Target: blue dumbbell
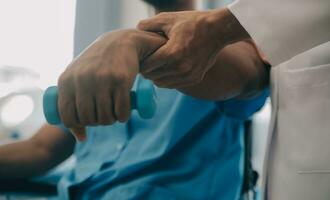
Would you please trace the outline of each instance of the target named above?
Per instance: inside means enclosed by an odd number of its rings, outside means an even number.
[[[150,81],[140,79],[137,84],[136,91],[131,91],[130,95],[131,97],[131,110],[137,110],[141,118],[145,119],[149,119],[153,117],[156,111],[157,107],[154,86]],[[57,86],[52,86],[47,88],[43,96],[43,108],[44,114],[46,119],[49,124],[56,125],[61,124],[61,121],[58,110],[58,93]]]

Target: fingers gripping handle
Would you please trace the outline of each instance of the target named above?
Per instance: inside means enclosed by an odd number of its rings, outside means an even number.
[[[139,80],[136,91],[131,91],[130,95],[131,97],[131,110],[137,110],[141,118],[145,119],[149,119],[153,117],[155,113],[157,108],[155,92],[154,87],[150,81],[144,80]],[[58,93],[57,86],[52,86],[47,88],[43,96],[43,107],[44,115],[48,123],[54,125],[61,124],[61,120],[59,115],[58,106]]]

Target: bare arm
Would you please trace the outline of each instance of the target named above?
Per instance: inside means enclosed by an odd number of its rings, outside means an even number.
[[[227,46],[218,54],[214,66],[206,74],[204,78],[200,83],[184,88],[174,88],[186,94],[197,98],[216,101],[232,98],[247,98],[252,97],[258,94],[269,84],[267,65],[261,58],[255,46],[252,41],[242,41]],[[163,87],[162,86],[161,80],[153,80],[157,86]],[[156,75],[144,74],[146,78],[152,79]]]
[[[6,145],[0,146],[0,179],[5,179],[28,178],[34,176],[43,174],[63,161],[70,156],[73,152],[75,141],[71,134],[66,134],[59,128],[49,125],[45,125],[31,138],[24,141]]]
[[[120,30],[105,34],[99,38],[91,45],[67,67],[58,80],[59,98],[59,110],[60,116],[65,126],[70,128],[76,137],[80,140],[86,139],[85,130],[85,126],[92,125],[110,125],[117,121],[126,122],[130,116],[130,97],[129,93],[136,76],[139,71],[147,78],[153,80],[156,84],[161,86],[158,81],[149,76],[150,74],[144,72],[146,61],[170,41],[157,33],[148,32],[136,30]],[[259,71],[259,61],[261,61],[252,43],[245,42],[246,46],[242,47],[232,48],[235,44],[230,48],[225,49],[214,56],[217,62],[212,67],[216,68],[204,78],[202,82],[193,87],[183,88],[176,87],[187,94],[200,98],[214,100],[218,100],[233,97],[245,96],[261,88],[265,74],[263,69]],[[204,58],[192,55],[196,60]],[[162,69],[156,71],[163,75]],[[179,79],[184,78],[180,75],[177,75]]]
[[[213,100],[223,100],[231,98],[249,98],[258,94],[267,86],[269,81],[268,75],[267,64],[261,59],[257,50],[252,41],[241,41],[228,46],[221,50],[217,57],[215,64],[206,74],[202,82],[190,87],[183,88],[179,88],[179,90],[186,94],[202,99]]]

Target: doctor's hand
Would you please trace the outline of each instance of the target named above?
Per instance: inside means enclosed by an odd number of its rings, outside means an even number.
[[[168,38],[168,42],[149,57],[142,64],[141,72],[145,77],[154,81],[154,83],[160,87],[173,88],[179,88],[194,85],[202,81],[205,74],[215,64],[216,57],[222,48],[229,44],[250,37],[245,30],[227,8],[208,11],[191,11],[177,12],[161,13],[149,19],[143,20],[137,25],[138,29],[146,31],[162,33]]]
[[[85,126],[106,125],[111,125],[117,121],[124,122],[129,119],[131,110],[130,96],[130,92],[136,76],[139,71],[139,61],[145,57],[157,48],[164,43],[165,39],[153,33],[134,30],[125,30],[105,34],[99,38],[71,63],[60,77],[58,81],[58,104],[60,117],[65,126],[69,128],[78,140],[85,140],[86,136]],[[148,43],[144,42],[146,39]]]

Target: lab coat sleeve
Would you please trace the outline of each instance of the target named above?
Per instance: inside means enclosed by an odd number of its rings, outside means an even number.
[[[249,33],[256,43],[266,56],[269,62],[274,66],[286,61],[299,54],[330,40],[330,0],[238,0],[229,6],[230,11],[234,14],[241,24]]]

